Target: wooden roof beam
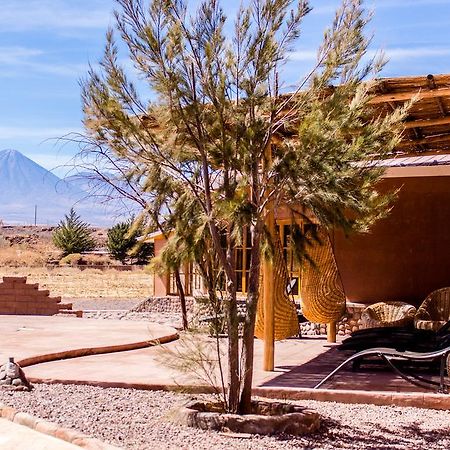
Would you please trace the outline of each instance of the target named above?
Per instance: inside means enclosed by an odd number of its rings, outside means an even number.
[[[436,144],[446,142],[450,145],[450,133],[445,133],[447,134],[442,134],[434,136],[425,137],[420,139],[410,140],[404,140],[400,142],[397,146],[397,148],[411,147],[421,145],[425,145]]]
[[[427,75],[427,82],[430,90],[435,90],[437,87],[435,82],[434,77],[432,74],[428,74],[430,75]],[[440,98],[436,98],[436,102],[438,106],[442,116],[445,117],[447,114],[446,109],[441,99]]]
[[[393,102],[405,102],[415,98],[418,100],[433,98],[446,97],[450,96],[450,88],[439,88],[434,90],[424,91],[413,91],[397,93],[393,93],[378,95],[371,99],[369,103],[374,105],[377,104]]]
[[[436,119],[430,119],[416,120],[408,121],[403,123],[405,129],[419,128],[444,125],[450,124],[450,116],[440,118]]]

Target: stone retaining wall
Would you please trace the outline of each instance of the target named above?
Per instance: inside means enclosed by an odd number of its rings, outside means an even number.
[[[179,297],[175,296],[169,296],[165,297],[152,297],[143,301],[136,307],[131,310],[134,312],[147,312],[170,313],[181,313],[181,307]],[[342,320],[337,323],[338,333],[340,336],[348,335],[361,328],[361,312],[368,306],[364,304],[348,303],[346,313]],[[306,322],[301,324],[301,331],[303,335],[326,335],[326,325]],[[195,313],[196,307],[196,300],[192,297],[186,297],[187,311]]]
[[[337,333],[342,336],[349,335],[353,332],[359,330],[362,324],[361,319],[361,312],[368,306],[364,304],[348,303],[346,313],[342,319],[337,323]],[[303,335],[326,335],[326,324],[319,324],[307,322],[301,324],[301,331]]]
[[[178,296],[168,296],[164,297],[152,297],[143,301],[138,305],[131,310],[133,312],[146,312],[169,313],[181,313],[181,304],[180,300]],[[192,311],[194,309],[195,301],[193,297],[186,297],[186,305],[188,312]]]

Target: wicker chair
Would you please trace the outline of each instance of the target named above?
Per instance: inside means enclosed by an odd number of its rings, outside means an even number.
[[[446,287],[432,292],[423,302],[417,311],[414,320],[415,328],[421,329],[437,331],[450,320],[450,287]]]
[[[365,328],[392,327],[407,327],[413,323],[416,312],[416,308],[409,304],[403,302],[393,301],[386,302],[378,302],[366,308],[361,315],[362,327]]]

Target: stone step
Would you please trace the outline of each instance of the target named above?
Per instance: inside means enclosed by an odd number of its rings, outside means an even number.
[[[66,315],[75,316],[81,318],[83,315],[83,311],[81,310],[64,309],[60,309],[58,313],[58,315]]]

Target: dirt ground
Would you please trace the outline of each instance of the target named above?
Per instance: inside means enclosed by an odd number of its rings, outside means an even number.
[[[60,296],[66,299],[100,299],[104,298],[125,299],[144,299],[152,295],[153,275],[143,268],[133,267],[133,270],[122,271],[107,267],[100,268],[93,268],[50,265],[59,259],[60,253],[52,244],[53,227],[13,226],[1,226],[0,231],[0,282],[2,276],[27,276],[27,283],[39,283],[41,289],[49,289],[52,296]],[[105,245],[106,235],[106,229],[94,229],[94,235],[100,249]],[[86,259],[90,257],[101,263],[107,256],[88,255]],[[109,260],[108,263],[119,264]]]
[[[27,283],[39,283],[40,288],[50,290],[52,296],[60,296],[66,299],[73,299],[80,298],[87,299],[91,298],[144,299],[149,297],[152,293],[153,276],[144,269],[138,269],[130,271],[120,271],[113,269],[82,269],[67,267],[48,268],[6,267],[0,267],[0,276],[27,276]]]

